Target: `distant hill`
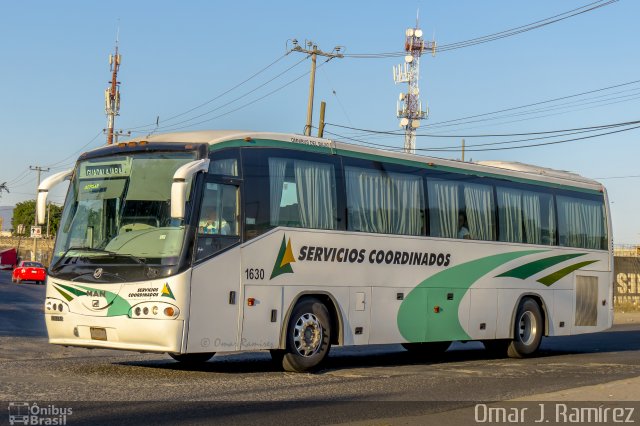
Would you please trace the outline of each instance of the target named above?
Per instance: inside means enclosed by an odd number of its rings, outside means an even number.
[[[13,214],[14,206],[0,206],[0,216],[3,220],[2,221],[2,229],[0,230],[10,230],[12,226],[11,225],[11,221]]]

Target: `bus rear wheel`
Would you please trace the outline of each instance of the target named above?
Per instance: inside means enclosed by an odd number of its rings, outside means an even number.
[[[440,342],[435,342],[413,343],[402,343],[403,348],[404,348],[411,353],[418,355],[422,357],[432,358],[436,358],[440,356],[446,352],[451,345],[452,342],[448,341],[444,341]]]
[[[170,357],[179,362],[185,364],[197,364],[204,363],[210,360],[216,353],[199,353],[183,354],[179,354],[169,353]]]
[[[544,326],[541,309],[537,302],[531,298],[524,298],[521,302],[516,313],[514,328],[514,338],[510,343],[507,349],[507,355],[512,358],[523,358],[531,355],[536,352],[540,345],[544,330]]]
[[[319,366],[329,353],[331,342],[330,316],[326,306],[319,299],[309,298],[301,301],[296,305],[292,312],[287,329],[286,342],[286,350],[282,359],[282,366],[286,371],[297,372],[309,371]]]

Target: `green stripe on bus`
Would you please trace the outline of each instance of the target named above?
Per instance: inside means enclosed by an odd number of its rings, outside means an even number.
[[[469,340],[470,336],[465,332],[460,322],[458,311],[461,300],[473,284],[481,278],[496,268],[506,263],[524,256],[540,253],[547,250],[526,250],[494,255],[478,259],[455,266],[439,272],[423,281],[410,292],[402,303],[399,309],[397,319],[398,328],[403,337],[410,342]],[[458,289],[462,291],[454,300],[448,300],[443,305],[439,305],[439,312],[434,312],[432,300],[429,300],[431,295],[435,296],[434,301],[439,304],[436,289],[454,290]]]
[[[107,311],[107,317],[112,316],[127,315],[131,307],[130,303],[118,295],[112,292],[104,290],[105,292],[105,295],[109,296],[107,300],[109,304],[109,307]],[[89,291],[93,291],[95,292],[103,290],[98,290],[90,287],[78,286]]]
[[[559,280],[566,276],[572,272],[590,264],[597,262],[597,259],[592,261],[586,261],[571,265],[553,273],[538,280],[538,281],[546,286],[550,286]]]
[[[496,277],[507,277],[518,278],[522,280],[526,279],[550,267],[560,263],[586,254],[587,253],[578,253],[576,254],[567,254],[555,256],[537,260],[517,267],[499,275]]]
[[[58,285],[66,290],[76,296],[82,296],[86,294],[87,293],[83,291],[66,285],[60,284],[58,284]]]
[[[58,287],[58,286],[54,284],[54,288],[68,301],[71,301],[73,298],[74,297],[70,295]]]

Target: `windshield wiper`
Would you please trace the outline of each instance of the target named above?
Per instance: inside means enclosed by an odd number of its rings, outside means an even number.
[[[142,259],[130,254],[122,254],[115,252],[97,248],[92,247],[80,246],[74,246],[67,249],[63,254],[56,262],[55,264],[51,266],[51,270],[56,270],[56,269],[62,261],[62,260],[66,258],[69,252],[74,251],[81,251],[98,253],[102,253],[112,257],[126,257],[131,259],[140,264],[146,264]]]

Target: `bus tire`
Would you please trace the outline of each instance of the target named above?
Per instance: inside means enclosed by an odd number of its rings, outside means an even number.
[[[443,341],[439,342],[410,343],[402,343],[403,348],[409,352],[423,357],[430,358],[436,358],[442,356],[448,349],[452,343],[451,341]]]
[[[185,364],[199,364],[204,363],[210,360],[216,353],[201,353],[179,354],[169,353],[170,357],[179,362]]]
[[[541,309],[537,302],[530,298],[523,298],[516,313],[514,328],[514,338],[507,347],[507,355],[512,358],[524,358],[536,352],[540,345],[544,330],[544,326]]]
[[[297,303],[291,314],[287,329],[286,342],[286,349],[282,361],[282,365],[285,371],[296,372],[310,371],[319,366],[329,353],[331,342],[330,316],[326,306],[319,300],[315,298],[307,298]]]

